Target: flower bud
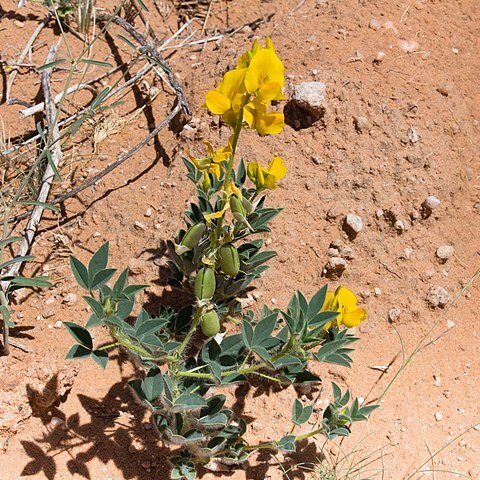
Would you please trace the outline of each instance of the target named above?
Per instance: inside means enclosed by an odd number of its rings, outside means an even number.
[[[240,263],[238,251],[232,244],[225,244],[220,247],[219,252],[219,260],[221,268],[224,274],[234,278],[239,272],[240,267]]]
[[[239,198],[234,195],[233,194],[230,198],[230,207],[234,218],[239,221],[243,221],[244,220],[246,215],[246,211]]]
[[[202,300],[210,300],[213,296],[215,292],[216,286],[215,273],[213,269],[209,267],[204,267],[199,271],[195,280],[194,287],[194,293],[197,299]]]
[[[220,323],[218,315],[215,310],[210,310],[203,314],[200,324],[202,332],[206,337],[210,337],[214,336],[219,333],[220,329]]]

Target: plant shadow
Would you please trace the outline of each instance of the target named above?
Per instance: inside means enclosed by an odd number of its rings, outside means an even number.
[[[115,469],[121,472],[121,479],[141,480],[169,478],[168,449],[160,445],[157,431],[149,421],[147,409],[137,402],[127,383],[129,379],[122,374],[122,380],[114,384],[101,400],[78,394],[78,399],[81,406],[80,410],[67,417],[57,405],[53,405],[40,415],[46,429],[41,438],[21,442],[24,449],[30,460],[23,468],[21,476],[37,478],[41,472],[49,480],[65,477],[66,472],[59,468],[59,464],[64,462],[69,473],[90,480],[98,479],[98,473],[94,472],[93,465],[99,461],[106,466],[113,463]],[[124,353],[110,359],[125,362]]]

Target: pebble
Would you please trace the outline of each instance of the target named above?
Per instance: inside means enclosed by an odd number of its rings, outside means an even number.
[[[384,216],[384,212],[383,209],[377,209],[375,213],[376,218],[379,219],[383,217]]]
[[[134,227],[141,230],[145,230],[146,226],[142,223],[138,221],[135,221],[134,223]]]
[[[394,224],[394,227],[398,234],[399,233],[403,233],[406,229],[405,223],[401,220],[397,220]]]
[[[440,387],[442,383],[440,374],[437,374],[433,376],[434,380],[434,385],[438,387]]]
[[[366,131],[368,129],[369,125],[369,119],[364,116],[356,116],[358,117],[354,117],[354,125],[357,132],[362,133]]]
[[[429,305],[434,308],[438,307],[443,309],[447,305],[451,297],[448,291],[444,287],[438,286],[432,286],[427,293],[426,300]]]
[[[63,298],[62,303],[69,305],[74,305],[77,301],[77,295],[74,293],[67,293]]]
[[[374,59],[375,64],[376,63],[378,63],[382,62],[385,57],[385,52],[381,51],[379,51],[376,55]]]
[[[352,213],[348,213],[346,217],[344,223],[344,231],[348,234],[349,238],[353,240],[363,228],[363,223],[362,218],[357,215]]]
[[[402,256],[402,258],[406,259],[410,259],[412,257],[413,253],[413,249],[411,247],[407,246],[404,250]]]
[[[382,290],[380,288],[376,287],[374,289],[374,295],[378,297],[379,296],[382,294]]]
[[[379,30],[381,28],[381,24],[378,20],[374,19],[371,19],[369,23],[369,28],[373,29],[374,30]]]
[[[153,212],[153,210],[150,206],[149,209],[148,207],[144,214],[145,217],[151,217]]]
[[[397,321],[400,316],[401,312],[399,308],[398,307],[394,307],[390,309],[388,313],[388,318],[391,323],[393,323]]]
[[[331,278],[336,278],[341,276],[345,270],[347,266],[347,261],[340,257],[330,257],[328,261],[323,270],[324,275]]]
[[[297,85],[289,84],[290,100],[297,106],[307,110],[309,114],[313,117],[314,121],[318,120],[324,116],[327,107],[326,92],[326,85],[321,82],[303,82]]]
[[[419,50],[421,48],[420,47],[419,43],[414,40],[409,40],[407,41],[400,41],[399,44],[400,49],[405,53],[413,53]]]
[[[437,422],[442,421],[444,417],[442,413],[440,412],[435,412],[435,419]]]
[[[441,202],[438,198],[433,195],[427,197],[423,203],[422,206],[422,214],[424,218],[428,218],[434,210],[440,206]]]
[[[62,425],[64,423],[63,420],[58,417],[54,416],[53,416],[50,421],[50,425],[53,427],[56,427]]]
[[[54,323],[53,328],[58,329],[62,328],[63,326],[63,322],[59,320],[60,321],[55,322],[55,325]]]
[[[450,245],[442,245],[437,248],[436,253],[437,258],[442,262],[440,263],[445,263],[448,259],[452,257],[454,253],[454,248]]]
[[[17,28],[24,28],[24,22],[17,20],[15,20],[14,23]]]
[[[420,140],[420,137],[417,131],[414,127],[410,127],[407,131],[407,137],[410,142],[412,145],[416,143]]]
[[[447,328],[451,329],[452,328],[455,326],[455,322],[451,320],[447,320],[446,325],[447,323]]]
[[[453,92],[453,86],[450,84],[441,84],[437,89],[438,92],[445,96],[448,96],[452,94]]]

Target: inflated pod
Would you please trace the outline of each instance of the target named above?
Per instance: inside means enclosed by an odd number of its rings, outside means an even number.
[[[175,250],[178,255],[180,255],[190,250],[198,245],[204,234],[206,227],[205,223],[199,222],[199,223],[192,225],[185,234],[181,241],[179,245],[176,245]]]
[[[240,221],[244,220],[246,215],[246,211],[240,199],[234,195],[233,194],[230,198],[230,206],[233,216],[236,220]]]
[[[197,299],[202,300],[210,300],[214,295],[216,287],[215,273],[213,269],[209,267],[203,267],[198,273],[195,280],[194,285],[194,293]]]
[[[238,251],[232,244],[225,244],[220,247],[218,256],[219,260],[220,266],[224,274],[234,278],[239,273],[240,267],[240,263]]]
[[[220,330],[220,321],[218,315],[215,310],[210,310],[203,314],[200,325],[202,332],[205,336],[210,337],[215,336]]]

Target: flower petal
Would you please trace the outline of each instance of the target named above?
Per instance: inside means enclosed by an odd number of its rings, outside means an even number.
[[[366,311],[363,309],[357,309],[350,312],[344,313],[342,318],[342,322],[347,328],[351,328],[357,326],[363,321],[365,320],[366,316]]]
[[[287,170],[286,166],[282,158],[277,156],[274,156],[271,161],[267,169],[268,173],[274,176],[276,180],[279,180],[285,177]]]
[[[229,98],[221,93],[215,90],[207,91],[206,98],[206,103],[205,101],[207,107],[212,113],[217,115],[221,115],[227,112],[231,107],[231,102]]]
[[[279,134],[283,129],[285,124],[284,121],[284,116],[282,112],[273,112],[261,115],[261,113],[255,117],[255,128],[260,135]]]

